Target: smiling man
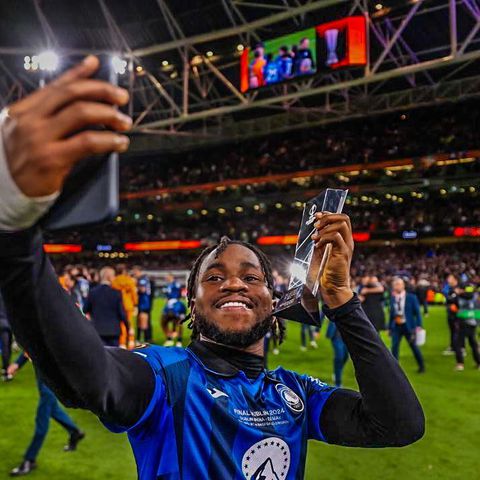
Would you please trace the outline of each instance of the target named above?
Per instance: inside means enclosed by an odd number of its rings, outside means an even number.
[[[105,123],[114,130],[125,130],[128,125],[109,104],[124,104],[127,95],[103,83],[87,79],[97,68],[97,60],[90,58],[55,83],[12,106],[3,130],[5,155],[0,155],[0,269],[0,286],[16,337],[27,350],[46,383],[66,405],[91,410],[114,432],[128,432],[141,480],[210,479],[303,479],[308,438],[348,446],[379,447],[403,446],[418,440],[424,433],[423,411],[405,375],[379,338],[348,285],[353,243],[349,217],[342,214],[317,214],[316,234],[312,237],[318,248],[330,243],[333,248],[320,283],[325,313],[337,326],[352,358],[360,392],[331,387],[314,378],[281,368],[271,371],[264,369],[262,340],[269,329],[275,330],[273,280],[269,259],[252,245],[223,238],[220,243],[205,250],[195,262],[187,285],[194,341],[185,349],[152,346],[132,352],[104,346],[93,328],[60,286],[42,247],[42,234],[33,224],[49,206],[74,163],[87,154],[126,148],[115,132],[92,132],[91,137],[78,131],[92,124]],[[78,101],[84,102],[81,109],[71,107]],[[53,128],[62,119],[62,129]]]

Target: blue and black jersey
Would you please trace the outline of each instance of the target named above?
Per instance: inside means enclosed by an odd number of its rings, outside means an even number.
[[[187,311],[185,304],[181,300],[177,299],[169,299],[164,307],[163,312],[164,315],[171,315],[177,318],[183,319],[186,315]]]
[[[284,54],[278,56],[276,60],[278,67],[279,75],[281,80],[288,79],[292,77],[293,71],[293,58],[288,54]]]
[[[279,70],[279,66],[277,62],[272,60],[268,61],[264,68],[264,73],[265,83],[268,85],[279,82],[280,78]]]
[[[308,439],[326,440],[320,428],[320,417],[325,403],[335,389],[314,378],[279,368],[273,371],[264,371],[255,379],[248,379],[244,372],[233,369],[227,362],[217,361],[209,366],[205,365],[198,355],[202,356],[202,344],[195,343],[185,350],[180,348],[151,347],[136,351],[152,368],[156,381],[155,390],[149,406],[139,421],[127,430],[137,463],[140,479],[256,479],[303,479]],[[121,427],[109,426],[113,431],[124,431]]]
[[[146,275],[142,275],[138,280],[137,286],[138,290],[138,308],[139,312],[150,312],[152,308],[152,298],[151,283],[149,279]]]
[[[168,283],[165,288],[165,294],[168,300],[173,299],[177,299],[181,298],[181,286],[179,282],[175,281]]]

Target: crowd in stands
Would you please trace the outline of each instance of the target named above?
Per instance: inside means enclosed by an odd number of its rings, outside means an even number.
[[[266,139],[255,139],[236,144],[172,155],[138,158],[132,158],[122,164],[121,181],[127,191],[132,191],[220,181],[227,179],[251,177],[298,171],[343,164],[366,164],[377,161],[441,153],[461,152],[478,147],[479,108],[473,108],[470,102],[453,106],[438,107],[435,111],[435,121],[432,123],[432,109],[427,109],[388,115],[312,128],[305,130],[270,136]]]
[[[213,242],[223,235],[254,242],[259,236],[292,234],[297,233],[303,206],[303,202],[281,203],[280,196],[273,198],[269,204],[263,203],[242,207],[237,212],[232,204],[219,213],[218,208],[189,210],[184,209],[176,212],[163,212],[149,217],[145,210],[135,214],[130,210],[123,213],[121,220],[89,231],[49,234],[46,239],[51,242],[64,243],[81,243],[94,249],[96,244],[111,244],[121,247],[125,242],[153,240],[176,240],[199,239]],[[422,198],[414,197],[410,193],[402,194],[402,202],[377,194],[373,197],[355,197],[347,203],[344,210],[351,218],[354,231],[366,231],[380,235],[401,236],[403,230],[414,229],[424,236],[450,236],[456,226],[480,226],[480,207],[477,190],[456,195],[422,194]]]

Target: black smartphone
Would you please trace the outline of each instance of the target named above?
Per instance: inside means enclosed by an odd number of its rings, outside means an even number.
[[[96,225],[110,220],[117,214],[119,207],[119,153],[113,152],[107,155],[84,159],[73,168],[66,180],[61,194],[49,211],[40,222],[43,228],[48,231],[56,231],[76,227]],[[114,68],[111,57],[106,55],[99,55],[100,66],[93,78],[104,80],[117,85],[117,74]],[[62,70],[66,70],[81,60],[81,58],[71,58],[62,60]],[[93,125],[88,129],[102,129],[102,126]]]

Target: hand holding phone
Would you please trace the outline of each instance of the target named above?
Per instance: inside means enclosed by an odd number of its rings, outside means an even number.
[[[3,136],[7,162],[12,178],[20,190],[28,197],[40,197],[49,195],[61,190],[69,174],[78,162],[90,156],[126,151],[129,144],[129,138],[116,132],[126,132],[131,126],[131,120],[114,107],[125,105],[128,101],[128,92],[107,82],[90,78],[99,68],[99,58],[90,56],[42,89],[35,92],[10,106],[3,130]],[[91,125],[104,125],[108,130],[99,131],[91,129]]]

